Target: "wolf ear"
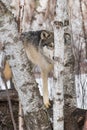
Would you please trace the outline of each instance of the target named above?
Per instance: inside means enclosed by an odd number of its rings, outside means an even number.
[[[47,38],[49,34],[45,31],[42,31],[41,34],[41,38],[42,40]]]

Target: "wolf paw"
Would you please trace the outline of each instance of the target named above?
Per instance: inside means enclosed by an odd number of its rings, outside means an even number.
[[[51,104],[50,104],[49,100],[45,100],[44,103],[45,107],[48,108],[49,108]]]

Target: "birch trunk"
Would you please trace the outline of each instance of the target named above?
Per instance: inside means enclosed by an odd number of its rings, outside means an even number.
[[[54,98],[53,113],[54,129],[55,130],[64,130],[64,111],[63,113],[64,109],[64,85],[63,81],[64,67],[64,23],[67,19],[67,12],[66,8],[67,8],[66,4],[66,0],[57,0],[56,7],[56,15],[54,23],[54,35],[55,47],[54,58],[55,62],[54,69],[54,78],[55,76],[54,83]]]
[[[0,6],[1,10],[0,15],[1,15],[0,22],[0,42],[4,44],[5,46],[5,51],[7,58],[8,59],[12,69],[14,80],[15,86],[19,96],[20,101],[22,105],[25,119],[26,125],[28,130],[50,130],[52,129],[50,123],[47,112],[42,106],[43,105],[41,97],[40,97],[36,82],[35,81],[31,72],[32,68],[32,66],[33,65],[29,64],[27,57],[26,57],[24,49],[22,44],[18,37],[17,25],[13,17],[13,16],[9,10],[9,8],[7,5],[7,1],[0,1]]]

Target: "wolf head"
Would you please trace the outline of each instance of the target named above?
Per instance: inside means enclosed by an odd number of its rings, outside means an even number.
[[[21,34],[20,39],[24,42],[29,43],[27,44],[32,44],[38,47],[38,46],[42,47],[47,46],[49,48],[54,48],[54,36],[53,32],[48,31],[44,30],[40,30],[38,31],[33,31],[25,32]]]
[[[43,54],[52,59],[53,59],[53,55],[54,45],[54,33],[46,30],[40,30],[38,31],[31,31],[22,33],[20,39],[21,37],[21,39],[25,44],[34,46],[37,50],[40,50]]]

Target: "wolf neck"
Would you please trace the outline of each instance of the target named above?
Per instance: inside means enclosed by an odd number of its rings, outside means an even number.
[[[53,60],[46,56],[43,50],[43,48],[39,48],[39,53],[40,51],[41,55],[43,55],[46,60],[49,64],[53,64],[54,63]]]

